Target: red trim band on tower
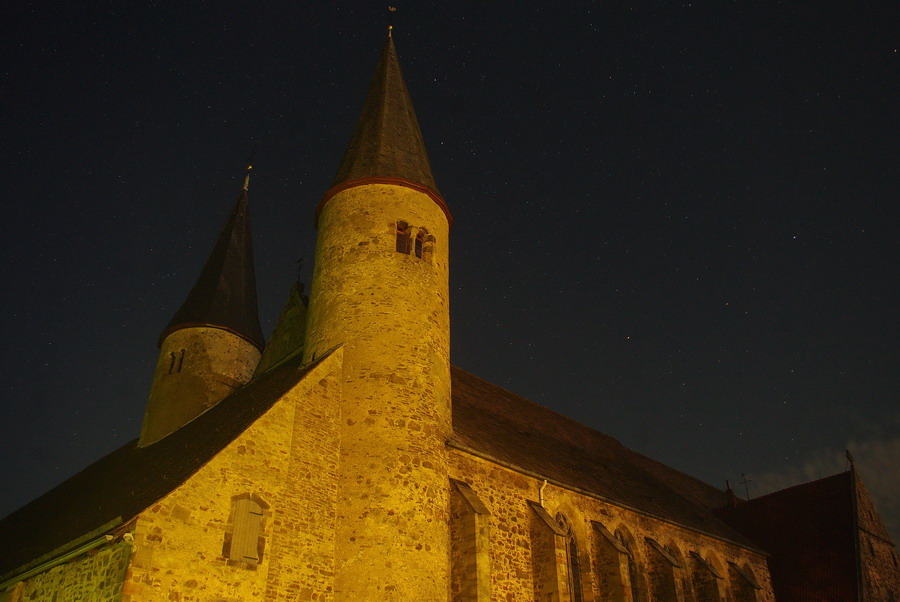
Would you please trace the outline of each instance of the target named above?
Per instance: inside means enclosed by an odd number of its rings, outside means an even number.
[[[162,333],[158,341],[158,347],[161,347],[166,338],[173,333],[183,329],[202,327],[207,328],[222,330],[240,338],[255,346],[261,352],[265,350],[265,345],[241,332],[227,326],[205,322],[185,322],[167,327]]]
[[[382,184],[402,186],[427,195],[436,203],[446,216],[448,223],[448,228],[452,227],[453,218],[448,205],[441,195],[429,187],[403,178],[395,177],[371,176],[363,178],[347,181],[331,188],[325,193],[316,210],[315,223],[317,228],[319,217],[324,207],[331,198],[340,192],[354,187],[371,184]]]

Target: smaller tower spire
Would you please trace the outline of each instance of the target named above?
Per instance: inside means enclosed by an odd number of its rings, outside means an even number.
[[[250,168],[249,164],[242,189],[207,261],[190,293],[160,337],[160,350],[138,446],[148,446],[165,437],[213,406],[250,380],[263,350],[263,337],[258,317],[250,228],[248,197]]]
[[[221,231],[214,247],[192,290],[161,336],[160,341],[179,328],[201,325],[229,331],[247,340],[260,349],[265,345],[258,317],[255,275],[253,260],[248,197],[249,177],[253,166],[249,165],[242,189],[231,213]]]

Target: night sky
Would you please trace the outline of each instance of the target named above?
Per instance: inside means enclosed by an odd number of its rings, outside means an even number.
[[[738,492],[754,495],[844,470],[848,446],[884,518],[900,541],[900,310],[897,197],[900,184],[898,97],[900,5],[890,2],[569,3],[564,9],[547,2],[410,2],[397,4],[394,37],[439,186],[455,217],[451,243],[452,359],[456,365],[615,437],[624,444],[721,488],[729,478]],[[256,148],[250,194],[261,318],[268,336],[304,257],[302,278],[309,283],[315,238],[313,210],[334,176],[358,114],[386,32],[386,5],[360,2],[177,3],[21,3],[6,7],[0,39],[4,219],[0,223],[3,353],[0,403],[0,515],[6,514],[139,434],[161,331],[187,295],[241,186],[246,158]]]

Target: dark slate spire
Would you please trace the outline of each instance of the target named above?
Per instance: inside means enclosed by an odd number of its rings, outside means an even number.
[[[194,326],[209,326],[229,331],[251,342],[261,349],[265,344],[258,317],[255,275],[253,259],[248,198],[249,168],[241,192],[196,283],[183,304],[161,335],[160,342],[173,331]]]
[[[402,75],[392,37],[389,36],[384,46],[354,133],[332,185],[336,187],[351,181],[372,177],[399,178],[427,187],[437,193],[422,135],[404,79]]]

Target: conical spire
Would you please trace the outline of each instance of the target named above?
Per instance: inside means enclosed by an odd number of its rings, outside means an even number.
[[[402,179],[428,188],[437,193],[422,135],[404,79],[402,75],[392,37],[389,36],[384,46],[354,133],[332,185],[334,187],[356,180],[375,177]]]
[[[209,326],[229,331],[249,341],[259,348],[263,349],[264,339],[258,317],[258,313],[248,200],[249,168],[248,173],[240,194],[197,281],[183,304],[161,335],[160,342],[173,331],[194,326]]]

